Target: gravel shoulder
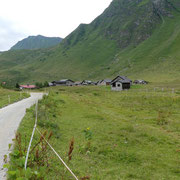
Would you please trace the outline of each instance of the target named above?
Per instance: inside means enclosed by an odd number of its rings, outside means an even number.
[[[3,167],[4,161],[3,163],[4,155],[11,153],[9,152],[8,146],[11,142],[12,144],[12,140],[15,136],[15,133],[21,121],[25,115],[26,113],[26,109],[31,107],[32,105],[36,103],[37,100],[42,99],[43,95],[43,93],[31,93],[31,97],[28,98],[10,105],[1,109],[0,110],[0,180],[4,180],[7,178],[5,177],[6,173],[4,169],[3,171]]]

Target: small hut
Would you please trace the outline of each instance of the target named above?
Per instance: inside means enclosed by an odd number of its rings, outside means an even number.
[[[59,81],[54,81],[51,83],[55,85],[53,86],[73,86],[74,85],[74,81],[73,81],[69,79],[63,79]]]
[[[116,78],[112,80],[111,85],[111,89],[114,91],[119,91],[126,90],[130,89],[132,81],[126,77],[124,76],[117,76]]]

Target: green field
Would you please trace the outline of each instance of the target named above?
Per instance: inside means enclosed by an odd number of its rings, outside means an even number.
[[[18,101],[25,98],[29,97],[30,96],[26,93],[23,93],[18,91],[8,90],[9,89],[4,89],[0,87],[0,108],[1,108],[7,105]]]
[[[62,157],[79,179],[88,176],[92,180],[144,179],[149,180],[171,179],[176,180],[180,179],[180,161],[179,157],[180,153],[180,88],[178,85],[173,93],[170,85],[162,91],[162,87],[157,88],[154,92],[155,85],[148,86],[134,86],[130,91],[118,92],[112,92],[109,87],[61,87],[49,88],[49,96],[45,96],[43,100],[39,102],[38,113],[38,127],[43,134],[47,130],[48,135],[51,131],[53,134],[49,141],[52,145]],[[9,169],[9,179],[15,179],[25,175],[27,179],[57,179],[68,180],[73,179],[49,148],[42,142],[37,144],[40,137],[36,130],[31,151],[26,174],[23,169],[24,165],[24,158],[32,131],[34,124],[34,107],[27,111],[27,113],[20,126],[18,131],[21,135],[21,140],[16,141],[15,149],[11,157],[11,165]],[[74,149],[72,153],[72,160],[68,161],[69,142],[74,138]],[[48,167],[46,167],[46,162],[48,162]]]

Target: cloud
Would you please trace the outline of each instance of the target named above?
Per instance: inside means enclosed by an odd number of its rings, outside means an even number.
[[[11,23],[11,22],[4,19],[0,18],[0,51],[4,51],[9,49],[11,47],[21,39],[25,38],[27,35],[17,31],[13,23]]]

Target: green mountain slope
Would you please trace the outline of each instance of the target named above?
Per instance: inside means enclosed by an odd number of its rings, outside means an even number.
[[[132,79],[139,78],[157,82],[172,81],[178,80],[180,76],[180,53],[179,49],[180,45],[180,4],[179,0],[114,0],[106,10],[89,25],[82,24],[72,33],[64,39],[62,43],[53,48],[38,50],[32,50],[10,51],[0,55],[0,80],[17,81],[38,81],[51,80],[63,78],[84,79],[98,79],[102,78],[113,77],[118,74],[127,75]]]
[[[28,49],[35,49],[46,48],[54,46],[58,44],[62,41],[62,38],[56,37],[47,37],[39,35],[37,36],[30,36],[20,41],[11,48],[11,50]]]

